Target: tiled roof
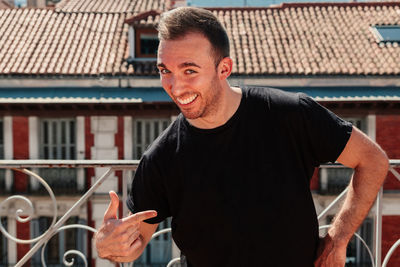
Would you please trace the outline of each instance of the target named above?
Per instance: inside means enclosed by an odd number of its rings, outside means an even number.
[[[233,75],[283,75],[287,74],[296,75],[396,75],[400,74],[400,43],[379,43],[377,39],[371,30],[371,26],[378,25],[395,24],[400,25],[400,3],[307,3],[285,4],[268,8],[208,8],[220,19],[227,30],[231,40],[231,56],[234,61]],[[134,21],[134,25],[155,25],[160,17],[151,14],[148,18]]]
[[[88,0],[84,1],[80,0],[64,0],[56,5],[56,10],[64,12],[89,12],[112,13],[138,13],[143,12],[154,9],[161,10],[167,10],[166,4],[168,3],[168,0]]]
[[[271,8],[215,8],[211,9],[220,19],[225,26],[231,38],[231,55],[234,61],[233,75],[253,75],[257,76],[288,75],[308,76],[317,75],[400,75],[400,45],[396,43],[379,43],[370,29],[372,25],[391,24],[400,24],[400,3],[316,3],[314,4],[287,4]],[[53,9],[0,9],[0,75],[25,76],[34,76],[38,75],[54,77],[67,76],[156,75],[154,62],[135,62],[127,68],[126,60],[129,54],[128,37],[128,24],[124,23],[127,19],[138,26],[153,26],[158,23],[159,15],[149,9],[135,16],[140,19],[132,19],[133,13],[121,12],[123,4],[134,3],[142,9],[155,6],[157,10],[164,1],[156,0],[150,6],[151,0],[121,1],[92,0],[88,1],[66,0]],[[119,3],[119,6],[102,7],[100,3]],[[104,10],[99,12],[89,10]]]
[[[128,44],[127,37],[128,25],[124,23],[127,14],[69,13],[60,13],[47,9],[5,9],[0,11],[0,75],[48,75],[52,76],[69,75],[87,76],[94,75],[112,75],[129,73],[126,69],[125,58],[127,58]]]
[[[324,74],[330,75],[335,74],[366,75],[371,74],[400,74],[400,48],[398,43],[385,45],[379,44],[370,29],[371,25],[390,24],[400,24],[400,4],[353,4],[289,4],[274,8],[244,11],[238,10],[226,11],[222,9],[213,11],[223,22],[232,40],[232,56],[235,60],[236,66],[233,72],[239,74],[296,74],[301,75]]]

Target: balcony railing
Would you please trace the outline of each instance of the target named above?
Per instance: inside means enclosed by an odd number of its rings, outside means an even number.
[[[32,244],[31,249],[19,261],[15,266],[20,267],[30,260],[37,251],[41,250],[41,258],[42,266],[46,266],[44,252],[47,244],[52,237],[64,230],[76,228],[83,229],[87,231],[95,233],[97,230],[86,225],[78,224],[64,225],[69,218],[87,201],[112,173],[122,170],[122,203],[126,202],[128,191],[127,189],[129,172],[136,169],[139,162],[136,160],[110,160],[106,161],[92,160],[0,160],[0,169],[9,169],[26,174],[34,179],[42,185],[48,193],[52,201],[52,208],[53,216],[49,228],[42,234],[30,240],[23,240],[15,237],[9,234],[1,223],[0,230],[7,239],[12,240],[20,244]],[[45,168],[64,168],[68,169],[81,168],[101,168],[107,167],[107,171],[99,178],[93,184],[73,205],[70,209],[58,219],[57,208],[57,201],[54,192],[45,180],[37,174],[27,169],[30,168],[36,169]],[[388,252],[382,263],[381,258],[382,226],[382,206],[383,188],[380,188],[375,205],[375,230],[374,247],[376,251],[372,252],[360,235],[356,234],[355,235],[367,249],[373,267],[386,267],[394,251],[400,244],[400,240],[396,241]],[[30,209],[28,218],[20,215],[24,212],[19,209],[16,212],[16,220],[20,222],[25,222],[30,221],[34,214],[34,208],[32,203],[26,196],[18,195],[13,195],[8,197],[0,203],[0,213],[3,206],[11,202],[18,200],[25,202]],[[88,264],[86,255],[77,250],[69,250],[64,253],[63,261],[66,266],[70,266],[74,263],[70,256],[79,257],[86,267]],[[330,211],[343,199],[347,192],[345,188],[318,216],[318,220],[320,221],[327,216]],[[390,171],[400,182],[400,174],[393,168],[400,167],[400,160],[390,160]],[[332,168],[343,168],[343,166],[336,164],[322,165],[321,168],[331,169]],[[166,233],[172,230],[168,228],[155,233],[153,238]],[[175,258],[168,263],[168,267],[180,262],[180,258]],[[323,225],[319,229],[327,229],[330,225]],[[126,206],[124,205],[123,210],[123,214],[127,214]],[[45,173],[38,171],[42,174],[46,174]]]

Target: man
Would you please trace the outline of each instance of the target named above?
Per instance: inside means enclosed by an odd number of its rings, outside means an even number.
[[[159,24],[159,36],[158,65],[162,86],[182,111],[177,119],[150,147],[142,158],[134,179],[128,205],[133,214],[121,220],[117,220],[118,198],[114,192],[110,193],[111,203],[104,217],[104,222],[96,236],[96,246],[100,257],[119,262],[130,262],[139,257],[160,222],[166,218],[172,216],[172,235],[177,245],[186,256],[189,266],[242,266],[307,267],[316,266],[333,267],[344,266],[348,242],[368,212],[387,173],[388,160],[384,152],[363,133],[327,110],[303,94],[291,94],[268,88],[231,88],[226,80],[231,74],[233,62],[229,57],[229,41],[225,31],[216,18],[209,11],[193,8],[180,8],[165,13]],[[326,237],[319,242],[318,225],[309,184],[314,168],[322,163],[337,161],[355,169],[346,199]]]

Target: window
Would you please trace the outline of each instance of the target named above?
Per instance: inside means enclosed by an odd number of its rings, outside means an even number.
[[[133,141],[134,146],[133,151],[133,159],[140,159],[148,146],[160,135],[162,131],[166,129],[170,123],[170,119],[138,119],[134,120],[133,133],[134,143]]]
[[[366,248],[358,238],[353,237],[348,246],[347,251],[347,255],[346,266],[353,267],[364,267],[371,266],[371,262],[370,257]],[[370,218],[366,218],[361,226],[357,232],[364,240],[370,249],[372,249],[373,237],[373,220]]]
[[[372,29],[373,32],[381,42],[400,42],[400,25],[384,25],[382,26],[373,26]]]
[[[140,159],[147,148],[169,125],[171,121],[170,119],[135,119],[133,125],[133,159]],[[137,267],[165,267],[171,259],[172,255],[172,242],[171,235],[169,232],[168,234],[164,234],[152,240],[148,245],[140,258],[135,261],[134,266]],[[159,224],[157,231],[170,227],[171,223],[170,217]]]
[[[4,125],[2,120],[0,120],[0,159],[4,159]],[[0,195],[4,195],[6,192],[6,186],[5,169],[0,169]]]
[[[46,6],[53,5],[54,5],[60,2],[62,0],[46,0]]]
[[[134,267],[165,267],[172,258],[172,246],[171,233],[167,233],[159,236],[151,240],[143,253],[134,263]],[[169,218],[160,223],[156,231],[171,227],[171,218]]]
[[[359,239],[353,236],[349,243],[347,247],[346,258],[346,267],[367,267],[372,266],[371,263],[370,257],[366,248]],[[361,236],[367,245],[372,251],[373,247],[373,238],[374,230],[373,219],[367,217],[363,222],[359,228],[356,233]],[[328,221],[331,222],[334,216],[327,216]]]
[[[7,250],[8,252],[7,245],[7,238],[3,235],[1,231],[0,232],[0,267],[7,267],[8,265],[8,255]],[[6,231],[7,229],[7,218],[5,217],[0,217],[1,223]]]
[[[40,123],[40,159],[60,159],[67,160],[76,158],[76,142],[75,119],[43,119]],[[40,176],[43,177],[53,190],[57,193],[77,193],[77,174],[76,169],[70,168],[51,168],[47,169],[40,169]]]
[[[340,194],[348,185],[352,176],[353,172],[352,168],[331,168],[327,169],[320,169],[320,180],[319,178],[320,185],[320,193],[323,194],[333,195]],[[365,133],[366,133],[367,129],[366,120],[362,118],[346,118],[344,119],[350,122],[359,129]]]
[[[62,266],[64,253],[70,250],[77,250],[86,255],[87,250],[86,246],[87,236],[87,231],[78,228],[61,231],[50,239],[46,247],[44,255],[47,266]],[[31,221],[31,228],[32,238],[36,237],[45,232],[50,226],[52,221],[52,217],[40,217]],[[42,266],[40,253],[35,253],[31,260],[31,267],[37,267]],[[77,224],[85,225],[87,221],[77,218],[79,217],[70,217],[64,225]],[[72,257],[67,257],[68,262],[73,257],[75,262],[73,266],[84,266],[84,262],[79,257],[71,256]]]
[[[136,57],[141,58],[155,58],[157,55],[158,45],[159,43],[157,31],[153,29],[136,29],[135,44],[135,53]]]

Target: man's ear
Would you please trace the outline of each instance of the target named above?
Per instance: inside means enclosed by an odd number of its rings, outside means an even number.
[[[233,66],[233,62],[231,58],[229,57],[224,57],[219,63],[217,67],[218,75],[218,76],[220,80],[224,80],[228,78],[230,75],[232,71]]]

